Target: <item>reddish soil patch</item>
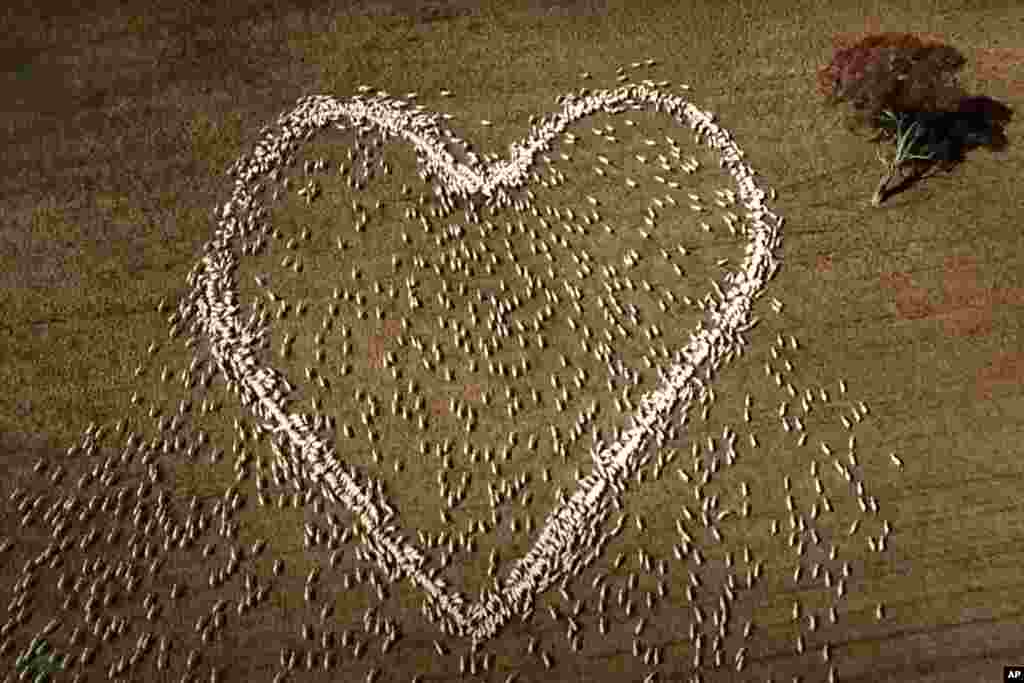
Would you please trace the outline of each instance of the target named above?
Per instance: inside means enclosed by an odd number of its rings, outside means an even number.
[[[395,338],[401,331],[401,323],[399,320],[387,319],[383,323],[383,328],[381,332],[370,335],[368,342],[368,363],[372,368],[379,369],[384,368],[384,358],[388,341]]]
[[[464,386],[463,391],[463,400],[470,402],[480,402],[482,398],[483,388],[481,384],[477,383],[472,383]]]
[[[482,397],[482,385],[478,383],[471,383],[463,386],[461,394],[462,400],[466,402],[480,402]],[[432,415],[439,416],[449,412],[448,407],[449,394],[442,397],[435,398],[430,401],[430,411]]]
[[[995,80],[1008,83],[1011,94],[1024,94],[1024,52],[1023,48],[977,48],[975,52],[974,64],[977,77],[984,80]]]
[[[905,273],[889,273],[881,275],[882,285],[893,290],[898,315],[906,319],[936,318],[942,321],[945,334],[954,337],[976,337],[992,333],[993,312],[999,306],[1024,304],[1024,289],[986,287],[979,280],[977,263],[973,258],[954,255],[946,258],[943,283],[944,298],[938,306],[929,302],[927,290],[914,285],[910,276]],[[979,371],[976,378],[976,394],[980,399],[991,400],[994,387],[1000,384],[1024,384],[1024,354],[1001,354]]]
[[[888,273],[881,276],[882,285],[895,291],[895,302],[898,314],[905,319],[932,317],[942,319],[947,334],[951,336],[974,336],[990,333],[993,311],[998,305],[1017,304],[1024,302],[1024,291],[1020,288],[997,288],[985,287],[979,282],[977,264],[971,257],[950,256],[946,259],[943,282],[944,298],[939,305],[930,304],[926,290],[914,285],[909,275],[905,273]]]
[[[977,375],[975,391],[979,399],[990,400],[993,396],[993,389],[999,385],[1007,385],[1018,387],[1024,384],[1024,353],[1000,354],[988,365],[980,370]]]
[[[922,288],[913,286],[910,276],[904,273],[894,272],[882,274],[881,278],[883,286],[895,290],[895,303],[898,315],[905,319],[917,319],[927,317],[931,312],[927,291]]]
[[[983,289],[978,282],[976,263],[971,259],[953,256],[946,259],[946,274],[943,285],[945,293],[945,301],[941,309],[935,312],[943,319],[946,333],[951,336],[962,336],[987,334],[991,327],[991,312],[994,302],[991,290]]]
[[[434,397],[429,402],[429,411],[432,416],[438,417],[443,415],[448,412],[448,398]]]

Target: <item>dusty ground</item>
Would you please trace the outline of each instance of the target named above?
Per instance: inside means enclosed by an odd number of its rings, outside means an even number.
[[[344,15],[320,3],[122,3],[40,3],[4,6],[0,69],[6,104],[0,139],[0,442],[4,466],[2,536],[13,541],[0,570],[6,622],[21,613],[25,624],[4,630],[0,666],[12,673],[15,654],[54,616],[64,622],[47,640],[75,659],[89,643],[96,658],[54,678],[102,681],[145,631],[172,640],[168,669],[156,670],[157,644],[122,680],[181,680],[190,650],[203,650],[194,680],[273,680],[284,648],[298,653],[292,679],[361,680],[379,667],[381,680],[456,680],[467,644],[444,638],[418,613],[419,598],[401,585],[380,596],[349,540],[337,569],[329,569],[332,549],[303,547],[303,523],[329,527],[315,505],[277,507],[282,495],[273,485],[272,507],[259,507],[253,473],[236,487],[246,502],[229,517],[239,524],[234,538],[214,520],[189,547],[147,550],[166,559],[154,572],[144,544],[136,551],[140,588],[122,593],[86,629],[83,608],[103,557],[113,566],[130,559],[133,497],[120,518],[110,509],[73,524],[74,544],[60,565],[41,567],[33,584],[16,586],[24,566],[53,540],[42,518],[55,496],[71,496],[81,475],[124,451],[123,435],[109,435],[121,418],[148,440],[155,434],[149,404],[177,405],[185,392],[159,382],[161,365],[180,371],[192,359],[156,307],[164,299],[172,308],[214,227],[210,212],[232,188],[223,170],[258,139],[259,130],[309,92],[350,96],[361,82],[397,93],[418,90],[426,106],[457,114],[453,127],[483,151],[499,151],[526,131],[528,114],[551,111],[555,96],[582,87],[613,86],[615,66],[652,56],[660,62],[652,78],[691,83],[694,103],[719,114],[765,183],[778,191],[777,212],[787,217],[782,271],[768,292],[787,303],[782,316],[766,311],[755,345],[764,357],[776,333],[800,337],[800,351],[786,352],[797,386],[835,388],[842,377],[872,411],[858,434],[862,475],[894,529],[882,554],[845,542],[846,523],[826,536],[844,548],[837,561],[809,546],[805,573],[816,563],[839,579],[846,560],[852,568],[837,624],[828,622],[829,590],[790,581],[794,563],[785,519],[778,539],[767,536],[768,512],[735,530],[734,547],[753,546],[767,577],[736,607],[724,666],[703,662],[703,680],[825,680],[832,664],[843,681],[998,681],[1004,664],[1024,663],[1020,571],[1024,514],[1014,490],[1021,477],[1022,290],[1019,120],[1008,131],[1012,146],[998,156],[979,150],[951,174],[933,177],[873,210],[866,206],[878,172],[873,150],[832,124],[814,97],[814,72],[835,44],[865,30],[912,30],[945,37],[969,58],[964,84],[1019,109],[1024,92],[1019,37],[1024,15],[1002,3],[935,3],[924,12],[908,1],[834,7],[809,3],[662,3],[625,11],[602,3],[391,3],[348,3]],[[574,601],[545,597],[531,623],[515,623],[485,650],[496,658],[483,680],[638,681],[657,668],[663,680],[689,680],[693,656],[686,633],[693,618],[684,604],[688,567],[675,562],[666,579],[669,601],[652,608],[644,642],[662,648],[662,667],[649,667],[631,652],[636,616],[616,616],[609,637],[598,636],[589,571],[574,592],[585,601],[583,652],[571,652],[563,618]],[[168,491],[166,518],[184,526],[193,495],[207,515],[232,485],[238,448],[269,460],[269,449],[233,427],[243,416],[216,379],[208,395],[224,403],[220,412],[193,418],[210,434],[210,447],[192,461],[178,449],[151,457],[161,471],[148,502]],[[638,547],[671,560],[680,491],[663,484],[625,499],[625,508],[648,519],[649,534],[634,533],[608,552],[629,556],[619,572],[610,568],[613,595],[635,566]],[[759,497],[778,506],[783,476],[808,489],[807,460],[777,428],[741,466]],[[357,362],[378,369],[400,326],[391,318],[355,331]],[[723,378],[722,396],[751,392],[769,419],[782,394],[759,368]],[[484,387],[469,381],[457,391],[429,394],[429,412],[443,419],[452,397],[477,406]],[[65,454],[91,422],[108,426],[104,445],[91,456]],[[362,621],[370,606],[399,626],[403,636],[385,654],[383,637]],[[401,492],[410,523],[429,531],[441,524],[415,493]],[[149,463],[137,454],[121,468],[118,486],[134,493],[149,476]],[[470,584],[487,569],[485,553],[454,553]],[[747,619],[756,622],[743,674],[731,661]],[[50,496],[23,526],[18,488]],[[315,563],[325,568],[319,598],[304,601],[303,582]],[[195,628],[219,600],[229,600],[222,628]],[[238,614],[249,579],[266,588],[265,601]],[[87,577],[68,605],[57,584],[61,573]],[[232,546],[241,553],[237,573],[211,587],[209,576],[228,565]],[[836,494],[835,520],[857,517],[856,498]],[[816,629],[790,617],[795,599],[820,617]],[[552,671],[526,649],[531,636],[555,656]],[[635,602],[656,591],[657,571],[641,573]],[[102,640],[111,616],[125,617],[126,635]],[[717,601],[717,584],[698,589],[710,614]],[[92,525],[99,538],[84,550],[77,545]],[[84,504],[102,489],[95,481],[79,493]],[[338,660],[330,673],[321,668],[327,650]],[[726,581],[724,568],[704,574],[712,583]],[[58,484],[49,482],[57,462],[67,470]],[[899,452],[904,470],[891,467],[887,453]],[[261,555],[251,553],[257,537],[269,541]],[[436,655],[433,640],[444,641],[451,654]],[[548,617],[548,603],[564,614],[557,624]],[[97,589],[115,593],[123,575]],[[176,601],[168,594],[175,583],[187,587]],[[436,96],[442,86],[457,91],[452,100]],[[287,563],[279,577],[271,569],[278,556]],[[803,632],[806,652],[794,651]]]

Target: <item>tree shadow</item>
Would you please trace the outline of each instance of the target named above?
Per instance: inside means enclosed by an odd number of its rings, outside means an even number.
[[[905,125],[918,124],[920,133],[909,149],[912,155],[932,156],[930,159],[913,159],[904,163],[900,182],[886,191],[886,196],[890,197],[909,189],[925,178],[941,173],[949,174],[966,159],[967,152],[982,147],[997,151],[1004,151],[1010,145],[1005,129],[1013,117],[1013,109],[1008,105],[986,96],[972,96],[961,99],[955,111],[923,111],[901,112]],[[892,137],[895,131],[891,128],[884,128],[873,140],[878,141]]]

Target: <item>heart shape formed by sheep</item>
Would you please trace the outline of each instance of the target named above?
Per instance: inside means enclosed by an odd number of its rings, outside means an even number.
[[[218,213],[219,227],[188,281],[194,290],[185,305],[200,321],[212,354],[232,388],[265,428],[286,441],[297,458],[290,465],[321,486],[325,496],[350,510],[363,527],[365,550],[393,580],[408,579],[424,593],[427,610],[445,632],[481,640],[493,636],[512,615],[526,608],[537,595],[565,575],[594,560],[604,548],[594,531],[607,517],[611,493],[622,489],[628,476],[641,464],[643,446],[653,437],[663,442],[670,415],[702,394],[714,373],[746,344],[743,333],[752,328],[751,305],[778,268],[773,252],[779,246],[782,221],[764,206],[765,192],[757,187],[731,136],[714,122],[714,116],[652,85],[636,85],[561,98],[562,111],[543,120],[524,141],[511,145],[509,159],[489,164],[459,162],[445,147],[438,115],[406,110],[407,103],[382,96],[339,101],[325,95],[305,98],[279,121],[286,132],[276,137],[268,134],[252,159],[243,157],[231,168],[237,183],[231,199]],[[259,363],[256,352],[264,331],[240,319],[233,273],[239,264],[231,243],[259,230],[266,210],[255,197],[256,177],[272,171],[299,141],[328,125],[373,128],[388,136],[403,138],[415,148],[423,171],[437,179],[437,193],[447,204],[482,202],[509,207],[512,196],[526,186],[535,157],[574,121],[598,112],[618,114],[629,108],[654,110],[690,127],[721,155],[721,166],[732,174],[752,225],[742,264],[716,285],[706,326],[702,320],[675,358],[683,360],[659,373],[660,386],[642,398],[629,426],[615,442],[592,451],[593,471],[581,479],[575,492],[550,512],[535,543],[506,576],[474,603],[448,590],[445,581],[426,569],[424,551],[406,540],[394,512],[375,490],[351,477],[331,443],[319,437],[310,419],[287,411],[284,401],[291,387],[279,371]]]

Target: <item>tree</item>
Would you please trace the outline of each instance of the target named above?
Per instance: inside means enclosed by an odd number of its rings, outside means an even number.
[[[50,678],[51,674],[64,669],[64,662],[53,654],[49,652],[50,646],[45,640],[41,641],[34,639],[28,650],[19,656],[15,661],[16,669],[20,672],[27,672],[32,679],[33,683],[46,683]]]
[[[983,145],[999,149],[1006,145],[1004,128],[1012,115],[1010,108],[986,97],[969,97],[960,86],[957,73],[967,61],[955,48],[908,33],[881,33],[867,36],[851,46],[836,50],[830,63],[818,70],[818,86],[828,106],[845,105],[847,128],[856,133],[867,128],[875,131],[872,142],[895,141],[896,153],[890,158],[877,154],[885,169],[871,201],[876,207],[890,194],[925,176],[928,170],[942,166],[949,170],[962,159],[966,149]],[[892,184],[904,171],[909,171],[898,188]]]

